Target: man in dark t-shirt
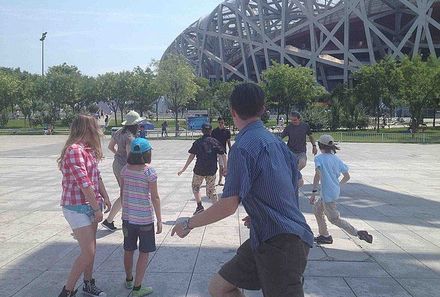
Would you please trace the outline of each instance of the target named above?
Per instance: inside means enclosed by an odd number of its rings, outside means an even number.
[[[308,136],[310,141],[312,145],[312,151],[315,156],[317,154],[317,150],[315,142],[311,132],[310,127],[307,123],[301,122],[301,116],[299,112],[293,111],[290,116],[291,122],[286,126],[281,135],[281,138],[289,137],[287,145],[297,158],[298,162],[298,169],[301,170],[306,166],[307,159],[306,150],[306,136]]]
[[[217,155],[220,155],[225,165],[223,169],[226,173],[226,162],[225,151],[223,147],[215,138],[211,137],[212,126],[208,123],[204,123],[202,127],[203,136],[194,142],[188,153],[190,154],[184,167],[178,173],[179,176],[186,170],[195,157],[197,157],[193,172],[192,189],[197,203],[197,207],[194,214],[201,212],[204,210],[201,200],[200,187],[203,181],[206,180],[206,194],[214,204],[218,199],[215,188],[215,181],[217,169]]]
[[[225,122],[223,118],[219,116],[218,120],[218,124],[219,126],[213,130],[211,136],[216,139],[217,139],[224,149],[226,155],[227,149],[226,144],[228,147],[230,151],[231,147],[231,134],[229,130],[225,128]],[[223,162],[223,158],[220,154],[218,157],[219,171],[219,180],[218,185],[223,186],[222,182],[223,172],[223,167],[224,169],[225,165]]]

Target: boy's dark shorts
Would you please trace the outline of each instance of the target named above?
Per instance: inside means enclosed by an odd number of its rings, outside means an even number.
[[[265,297],[303,297],[303,274],[306,267],[309,248],[298,236],[291,234],[279,234],[264,242],[254,252],[251,248],[250,240],[245,241],[238,249],[236,255],[220,269],[219,275],[229,282],[237,287],[249,290],[262,290]]]
[[[124,237],[124,251],[133,251],[138,248],[137,243],[139,237],[139,251],[145,253],[153,252],[156,250],[155,239],[155,232],[154,223],[146,225],[140,225],[130,224],[128,221],[124,220],[122,226]]]

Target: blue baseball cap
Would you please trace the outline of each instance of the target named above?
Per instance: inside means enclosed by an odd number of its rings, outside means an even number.
[[[138,153],[138,154],[147,152],[151,150],[152,148],[151,143],[150,145],[149,141],[144,138],[138,137],[139,138],[135,138],[131,143],[130,152],[135,154]]]

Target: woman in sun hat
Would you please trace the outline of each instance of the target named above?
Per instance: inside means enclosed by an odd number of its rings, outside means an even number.
[[[130,151],[130,147],[131,143],[136,137],[139,127],[139,123],[145,120],[135,111],[131,111],[126,114],[125,118],[126,120],[122,123],[123,127],[116,131],[113,135],[108,146],[109,150],[114,153],[113,170],[115,176],[117,180],[119,187],[120,185],[120,174],[122,169],[127,163],[127,156]],[[113,221],[115,216],[121,209],[121,198],[120,197],[114,202],[108,217],[101,223],[104,227],[111,231],[118,229],[114,225]]]

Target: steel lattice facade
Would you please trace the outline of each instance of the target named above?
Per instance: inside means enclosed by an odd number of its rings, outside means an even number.
[[[316,74],[318,81],[328,89],[332,89],[335,84],[348,81],[352,72],[365,64],[371,64],[388,55],[395,57],[420,54],[427,56],[432,54],[440,57],[440,0],[256,0],[230,0],[222,3],[208,16],[195,22],[176,38],[164,54],[176,53],[183,54],[195,68],[198,75],[206,78],[226,81],[231,79],[260,81],[262,71],[271,65],[272,61],[298,66],[311,67]]]

